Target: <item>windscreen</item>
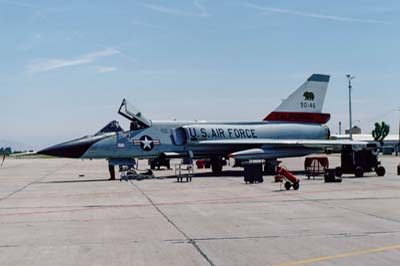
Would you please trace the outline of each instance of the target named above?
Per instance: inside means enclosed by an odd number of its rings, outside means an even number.
[[[122,128],[117,121],[114,120],[109,123],[99,131],[95,134],[97,135],[104,134],[102,133],[117,132],[122,132],[123,130]]]

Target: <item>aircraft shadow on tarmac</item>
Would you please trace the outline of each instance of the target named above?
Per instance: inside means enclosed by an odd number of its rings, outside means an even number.
[[[196,178],[207,178],[224,177],[243,178],[244,174],[244,170],[226,170],[228,171],[223,171],[220,175],[216,176],[213,172],[209,172],[195,173],[193,177]],[[86,179],[64,180],[60,180],[50,181],[38,182],[41,184],[58,184],[79,183],[102,182],[106,182],[110,181],[107,177],[103,179]],[[174,175],[164,176],[156,176],[155,177],[147,178],[117,178],[116,180],[126,181],[129,180],[136,180],[157,179],[171,179],[178,178]],[[347,175],[342,177],[348,179],[357,179],[364,178],[373,177],[376,175],[366,175],[363,177],[355,177],[351,175]],[[304,176],[306,172],[302,171],[291,171],[295,175]],[[315,180],[319,180],[323,179],[323,176],[315,176]],[[273,177],[268,175],[267,175],[264,177]],[[313,177],[309,180],[314,180]]]
[[[218,176],[212,172],[210,172],[194,173],[194,178],[205,178],[226,177],[243,178],[244,174],[243,170],[237,169],[239,170],[228,170],[224,171],[219,175]],[[84,179],[66,180],[62,180],[48,181],[38,182],[41,184],[58,184],[79,183],[102,182],[106,182],[110,181],[107,176],[106,178],[102,179]],[[171,179],[178,178],[174,175],[164,176],[157,176],[157,172],[161,170],[156,170],[155,173],[155,178],[154,176],[150,178],[129,178],[123,177],[115,179],[118,180],[125,181],[129,180],[133,180],[156,179]],[[293,171],[292,173],[294,174],[303,175],[305,171]]]
[[[61,184],[66,183],[64,184],[71,183],[85,183],[96,182],[100,182],[111,181],[107,178],[103,179],[89,179],[65,180],[46,181],[42,182],[37,182],[40,184]]]
[[[214,174],[216,173],[210,172],[194,173],[193,177],[196,178],[206,178],[225,177],[243,177],[244,171],[242,170],[226,170],[228,171],[224,171],[220,174],[218,175]],[[176,178],[176,176],[174,175],[169,175],[171,176],[167,176],[164,178]]]

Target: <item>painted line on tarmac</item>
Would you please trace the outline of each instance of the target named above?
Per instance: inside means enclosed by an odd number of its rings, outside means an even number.
[[[395,246],[390,246],[378,248],[370,249],[363,250],[346,253],[336,254],[336,255],[320,257],[302,260],[296,261],[277,264],[272,265],[275,266],[288,266],[299,265],[303,265],[307,263],[311,263],[315,262],[326,261],[340,258],[344,258],[354,256],[362,255],[381,252],[393,250],[400,250],[400,245],[393,245]]]

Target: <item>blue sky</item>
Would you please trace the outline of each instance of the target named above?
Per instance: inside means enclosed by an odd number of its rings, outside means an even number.
[[[391,126],[392,133],[398,132],[399,111],[400,35],[398,31],[400,24],[400,2],[374,0],[338,1],[305,0],[292,1],[227,0],[169,1],[24,1],[0,0],[0,95],[2,111],[0,118],[0,138],[23,143],[38,148],[60,141],[92,133],[112,119],[118,119],[125,128],[127,123],[115,113],[123,97],[136,105],[152,119],[260,120],[271,111],[312,73],[324,73],[332,75],[324,110],[333,114],[329,125],[336,134],[339,120],[347,126],[347,92],[345,74],[350,72],[358,77],[354,81],[353,103],[354,121],[368,133],[376,121],[386,120]]]

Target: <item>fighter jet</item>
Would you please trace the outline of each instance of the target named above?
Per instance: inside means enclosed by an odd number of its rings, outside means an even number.
[[[364,145],[366,143],[348,140],[330,140],[330,129],[325,124],[330,120],[330,114],[322,113],[323,106],[329,82],[330,76],[321,74],[313,74],[272,112],[261,121],[243,122],[163,121],[154,121],[149,119],[124,99],[118,111],[120,115],[130,120],[130,130],[124,131],[115,120],[95,134],[56,145],[42,150],[37,153],[55,156],[72,158],[93,159],[107,159],[110,166],[119,165],[131,165],[134,158],[160,159],[177,158],[205,158],[210,160],[212,171],[217,175],[221,173],[226,158],[234,158],[240,160],[249,160],[256,159],[273,160],[286,157],[294,157],[323,152],[328,148],[337,148],[343,145]]]

